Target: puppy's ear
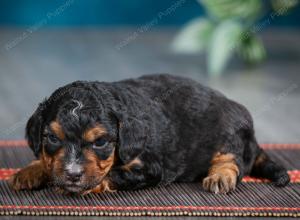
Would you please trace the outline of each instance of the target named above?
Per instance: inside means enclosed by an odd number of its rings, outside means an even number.
[[[42,102],[44,103],[39,104],[39,106],[32,116],[30,118],[27,123],[26,128],[26,138],[28,142],[29,146],[33,151],[35,156],[38,157],[41,150],[42,140],[43,130],[42,132],[44,120],[43,117],[43,110],[45,109],[46,105],[45,106],[46,101]]]
[[[147,136],[147,124],[143,119],[142,117],[131,117],[126,115],[126,113],[121,113],[123,114],[116,114],[116,115],[118,119],[118,123],[119,131],[118,129],[119,144],[118,149],[119,157],[122,161],[123,163],[127,163],[129,162],[138,156],[143,151]]]

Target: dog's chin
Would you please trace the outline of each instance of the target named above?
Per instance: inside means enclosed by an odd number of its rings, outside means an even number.
[[[70,185],[72,184],[68,185],[64,185],[63,187],[60,187],[66,192],[76,194],[81,194],[87,190],[89,190],[85,187],[79,186],[75,184]]]
[[[54,184],[59,190],[60,191],[64,193],[77,194],[84,194],[92,189],[99,184],[100,181],[95,181],[97,180],[91,181],[93,180],[87,181],[72,182],[68,181],[58,181],[57,177],[55,182],[54,180]],[[65,178],[60,179],[61,180]]]
[[[63,188],[64,191],[67,192],[74,194],[84,194],[94,188],[98,183],[98,181],[96,182],[92,182],[84,183],[86,182],[74,183],[66,183],[60,188]]]

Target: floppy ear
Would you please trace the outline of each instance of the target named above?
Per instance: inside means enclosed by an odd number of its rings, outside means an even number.
[[[45,107],[45,103],[46,101],[42,102],[44,103],[39,104],[39,106],[32,116],[30,118],[27,123],[26,128],[26,138],[28,141],[29,146],[33,151],[35,156],[38,157],[41,150],[42,139],[43,131],[42,132],[44,120],[42,114],[43,111]]]
[[[123,163],[127,163],[131,161],[135,158],[140,154],[141,154],[145,146],[145,144],[147,137],[147,124],[144,120],[143,117],[135,117],[129,116],[125,113],[121,113],[123,114],[117,114],[119,131],[118,132],[119,140],[119,144],[118,148],[119,157],[122,161]]]

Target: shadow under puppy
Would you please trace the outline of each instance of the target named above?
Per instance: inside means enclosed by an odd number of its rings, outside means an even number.
[[[203,188],[208,191],[216,193],[227,193],[233,190],[244,175],[249,174],[253,176],[268,178],[278,186],[285,186],[289,181],[289,176],[284,168],[271,160],[257,144],[254,134],[252,119],[245,107],[227,98],[220,93],[189,79],[163,74],[165,75],[152,75],[111,83],[78,81],[60,88],[53,93],[50,98],[42,102],[27,123],[26,134],[29,145],[34,152],[37,159],[14,175],[10,180],[12,187],[16,190],[42,188],[50,184],[65,192],[84,194],[92,192],[96,193],[119,190],[133,190],[152,186],[165,185],[174,182],[189,182],[202,181]]]

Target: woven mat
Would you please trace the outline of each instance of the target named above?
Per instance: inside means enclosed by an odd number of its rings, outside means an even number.
[[[92,215],[117,216],[265,216],[279,216],[300,217],[300,144],[266,144],[262,145],[270,156],[276,160],[281,162],[289,171],[292,182],[287,186],[283,188],[277,188],[267,181],[246,177],[234,192],[226,195],[218,195],[206,192],[203,190],[200,183],[180,184],[176,183],[169,186],[135,191],[97,194],[93,194],[85,196],[66,196],[55,193],[52,189],[47,189],[36,191],[26,191],[16,192],[11,190],[7,184],[6,179],[20,168],[25,166],[34,158],[32,152],[26,145],[25,141],[0,141],[0,215],[77,215],[88,216]]]

